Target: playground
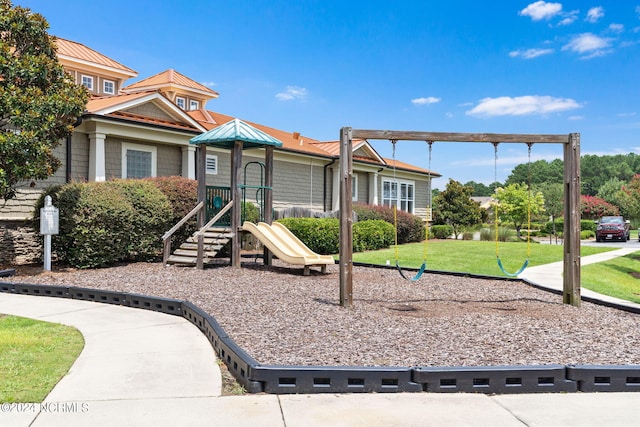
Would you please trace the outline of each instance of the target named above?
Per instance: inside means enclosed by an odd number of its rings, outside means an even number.
[[[275,259],[272,267],[245,260],[241,269],[230,267],[227,262],[203,270],[174,266],[164,267],[159,263],[139,263],[105,269],[20,272],[12,281],[92,288],[187,300],[213,315],[233,340],[261,364],[326,366],[474,366],[549,364],[640,364],[640,338],[637,333],[640,323],[639,315],[585,302],[579,308],[563,303],[561,297],[517,281],[470,278],[426,272],[417,283],[403,280],[395,269],[379,269],[354,266],[354,305],[347,310],[340,306],[337,290],[338,265],[328,266],[326,275],[313,270],[308,277]]]

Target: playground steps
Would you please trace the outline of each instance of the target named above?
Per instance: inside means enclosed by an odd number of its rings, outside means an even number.
[[[211,227],[203,233],[204,249],[204,253],[203,264],[210,264],[217,255],[220,250],[235,236],[230,227]],[[168,257],[167,263],[181,265],[196,265],[197,261],[197,232],[185,242]]]

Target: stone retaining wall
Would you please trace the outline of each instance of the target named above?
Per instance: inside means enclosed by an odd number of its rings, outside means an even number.
[[[0,220],[0,265],[20,265],[36,263],[41,261],[42,257],[42,238],[26,221],[14,220]]]

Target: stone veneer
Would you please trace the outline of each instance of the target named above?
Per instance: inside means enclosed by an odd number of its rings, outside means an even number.
[[[0,220],[0,265],[20,265],[36,263],[41,261],[42,257],[42,238],[26,221],[10,220]]]

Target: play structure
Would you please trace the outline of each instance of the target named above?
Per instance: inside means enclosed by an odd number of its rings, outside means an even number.
[[[353,139],[376,140],[390,140],[394,146],[397,141],[426,141],[430,146],[435,142],[490,143],[494,145],[497,154],[498,143],[526,143],[531,150],[532,144],[563,144],[564,170],[564,200],[565,212],[564,216],[563,303],[580,306],[580,144],[580,134],[574,133],[561,135],[553,134],[502,134],[425,132],[353,129],[349,127],[343,127],[340,132],[340,306],[347,307],[353,305],[353,263],[352,258],[353,248],[352,235],[353,217],[352,192],[353,162],[352,149]],[[501,263],[496,242],[496,255],[499,266],[508,276],[515,273],[507,273]],[[423,265],[416,276],[421,275],[426,264],[426,254]],[[527,257],[520,271],[528,266],[529,251]]]
[[[241,267],[241,235],[243,231],[251,233],[264,247],[264,264],[271,265],[273,254],[284,262],[294,265],[303,266],[305,275],[310,274],[310,266],[319,266],[322,272],[326,272],[326,265],[335,264],[333,257],[317,255],[280,223],[272,223],[273,198],[272,193],[273,171],[273,149],[282,145],[280,141],[240,120],[236,119],[193,138],[190,143],[198,146],[197,151],[198,205],[162,237],[164,244],[164,263],[192,265],[202,268],[207,264],[211,263],[221,249],[230,242],[231,266]],[[206,154],[206,146],[231,149],[231,187],[207,185],[206,178],[207,159]],[[198,230],[177,249],[171,254],[171,238],[179,228],[197,214]],[[243,207],[247,201],[258,204],[260,221],[258,225],[248,222],[242,223]],[[262,147],[265,151],[265,162],[251,161],[243,166],[242,153],[244,149]],[[259,177],[257,182],[249,183],[250,167],[254,176]],[[249,193],[256,196],[249,199]]]

